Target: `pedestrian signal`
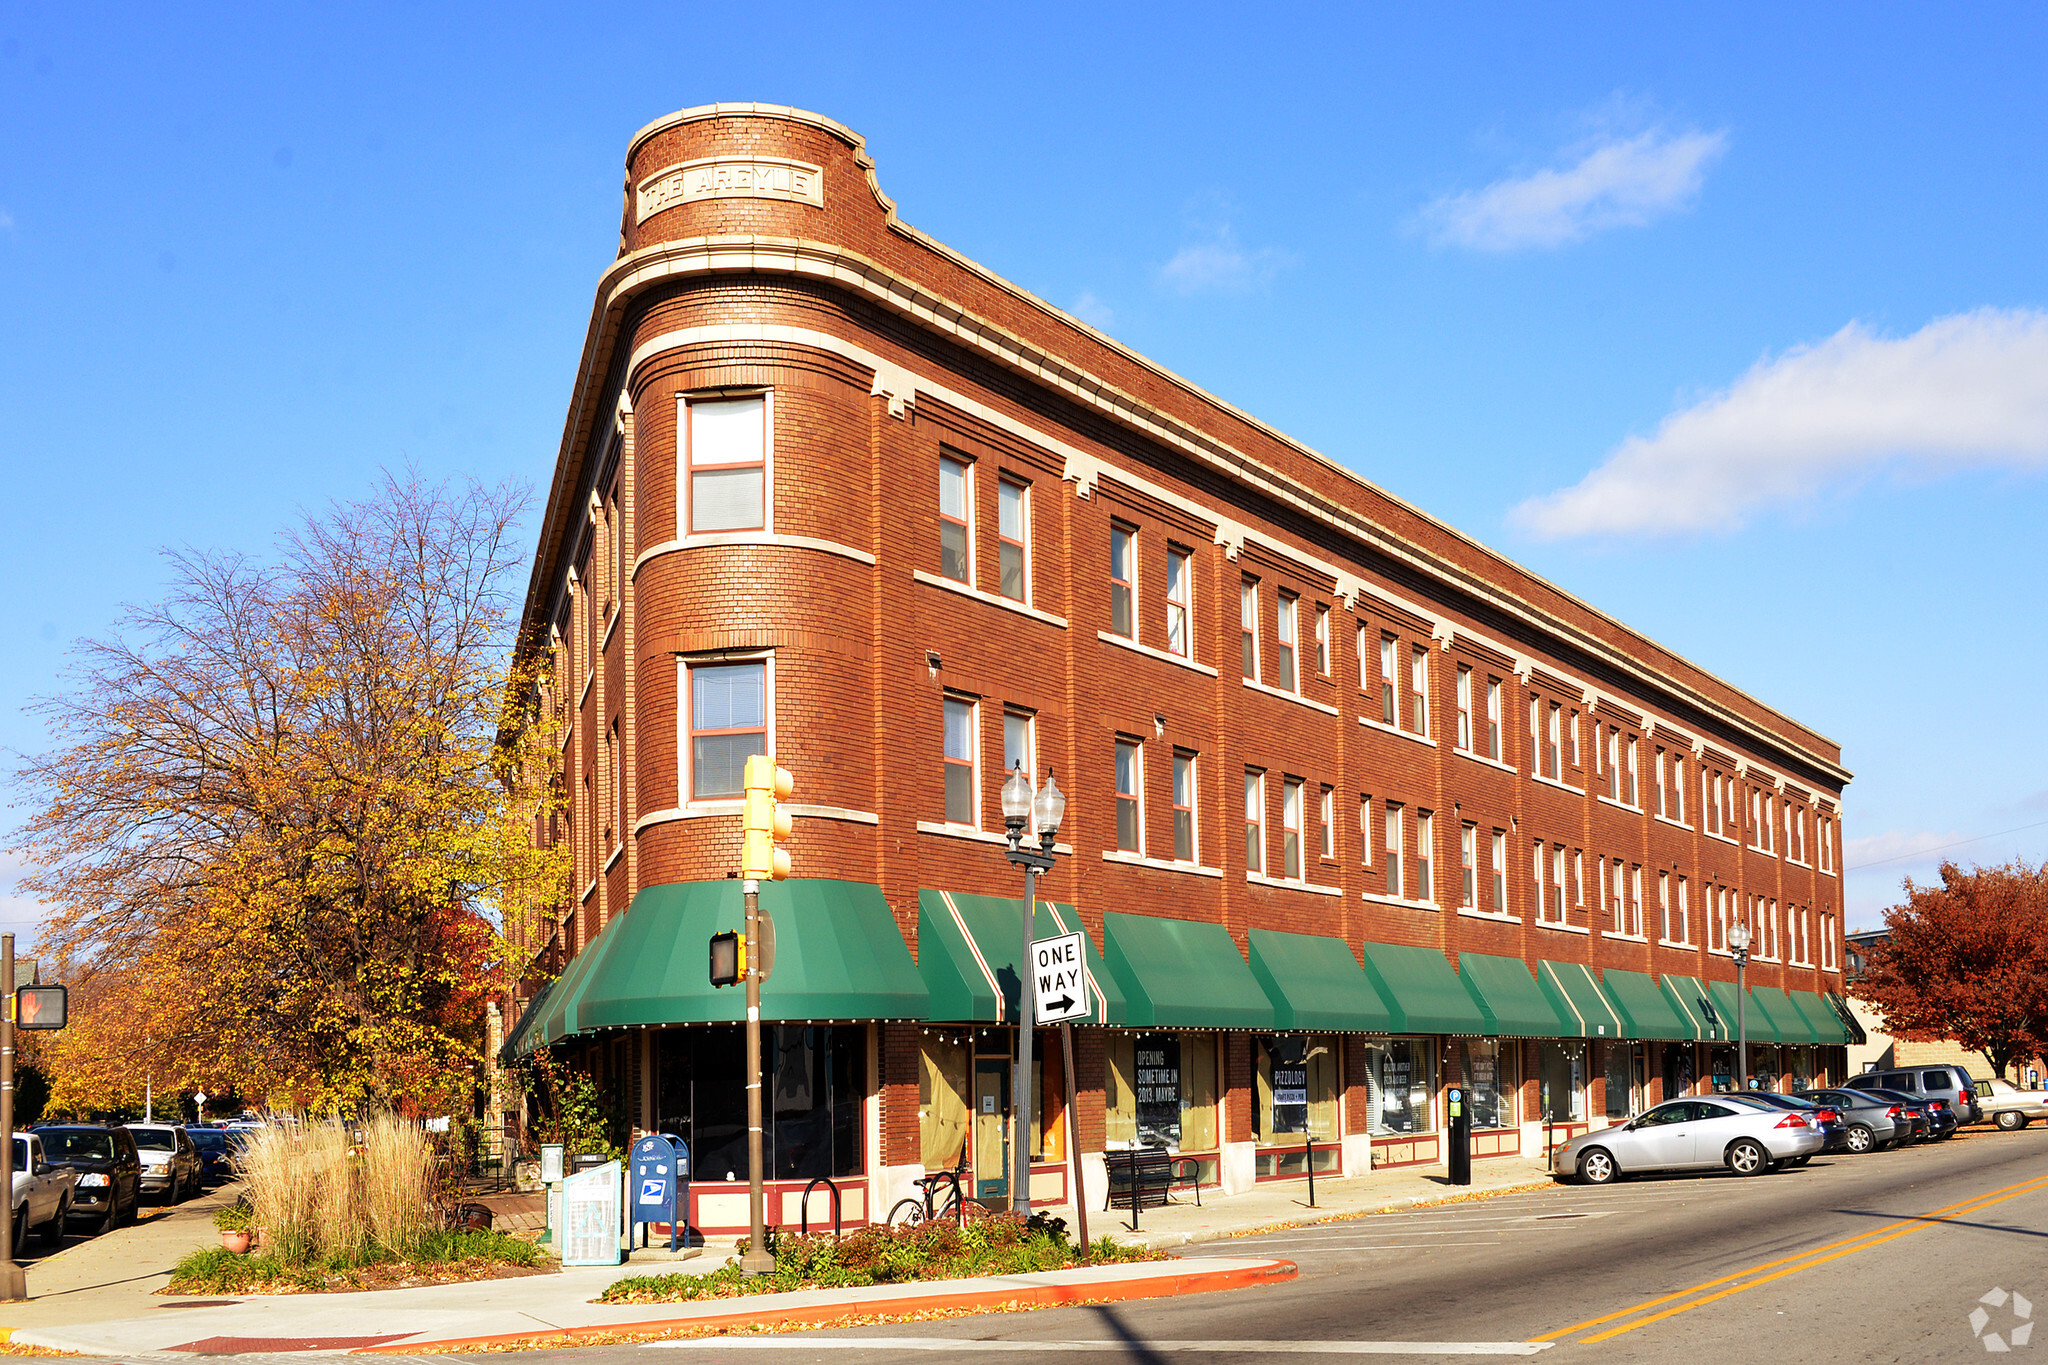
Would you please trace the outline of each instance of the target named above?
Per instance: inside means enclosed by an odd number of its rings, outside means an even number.
[[[709,981],[715,988],[737,984],[744,979],[747,967],[745,935],[735,932],[726,932],[711,936],[709,943]]]
[[[16,993],[15,1018],[19,1027],[27,1029],[59,1030],[65,1027],[67,1020],[67,988],[61,985],[33,985],[20,987]]]
[[[793,776],[766,755],[753,755],[746,760],[742,877],[746,881],[783,880],[791,871],[790,851],[777,845],[790,839],[794,827],[790,814],[777,807],[793,793]]]

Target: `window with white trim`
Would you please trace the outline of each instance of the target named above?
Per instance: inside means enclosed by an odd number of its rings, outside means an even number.
[[[1554,780],[1561,780],[1560,754],[1562,727],[1562,708],[1559,703],[1551,702],[1548,707],[1548,730],[1544,753],[1544,775]]]
[[[1318,838],[1321,858],[1335,859],[1334,838],[1334,790],[1326,785],[1320,788],[1319,803]]]
[[[997,776],[997,805],[1000,806],[1000,786],[1007,781],[1012,772],[1021,768],[1029,780],[1036,782],[1035,714],[1020,709],[1006,708],[1004,712],[1004,749],[1003,772]]]
[[[1413,732],[1426,738],[1429,734],[1429,701],[1428,674],[1429,654],[1426,646],[1412,646],[1410,661],[1410,721]]]
[[[1297,634],[1299,609],[1298,598],[1284,591],[1277,594],[1276,615],[1277,652],[1276,656],[1277,684],[1282,690],[1295,691],[1298,685],[1296,668]]]
[[[1477,848],[1477,826],[1472,822],[1462,822],[1460,831],[1461,907],[1469,909],[1476,908]]]
[[[1624,914],[1624,865],[1621,859],[1611,859],[1610,874],[1610,923],[1615,932],[1626,932]]]
[[[1382,634],[1379,651],[1382,712],[1382,722],[1390,726],[1398,726],[1398,710],[1396,700],[1396,638],[1390,635]]]
[[[943,701],[943,766],[944,818],[947,824],[978,828],[978,700],[948,694]]]
[[[1618,800],[1620,796],[1620,777],[1618,755],[1619,729],[1611,726],[1607,728],[1604,755],[1604,779],[1606,795],[1612,800]]]
[[[1658,894],[1660,913],[1660,938],[1665,941],[1674,941],[1672,933],[1673,926],[1671,892],[1671,873],[1661,870],[1658,874]]]
[[[940,574],[946,578],[963,583],[972,584],[972,465],[966,461],[943,454],[940,458],[939,520]]]
[[[1568,922],[1568,912],[1565,902],[1565,848],[1562,844],[1554,845],[1552,852],[1553,916],[1554,922],[1562,924]]]
[[[1130,527],[1112,523],[1110,542],[1110,629],[1112,634],[1132,639],[1137,639],[1135,608],[1136,548],[1136,532]]]
[[[1836,945],[1837,939],[1836,918],[1833,914],[1824,912],[1820,917],[1822,965],[1824,970],[1834,971],[1837,967]]]
[[[1627,741],[1626,749],[1625,788],[1625,803],[1632,807],[1640,806],[1639,794],[1638,741],[1636,737],[1630,736]]]
[[[1283,809],[1282,842],[1283,864],[1280,875],[1285,879],[1298,880],[1303,877],[1302,860],[1303,781],[1296,779],[1284,779],[1283,784]]]
[[[1492,834],[1490,853],[1490,867],[1492,883],[1492,909],[1494,913],[1505,915],[1510,913],[1507,898],[1506,871],[1506,831],[1495,829]]]
[[[1433,813],[1426,811],[1418,811],[1417,819],[1417,899],[1424,902],[1434,903],[1436,899],[1433,875]]]
[[[1179,862],[1194,863],[1198,857],[1196,834],[1196,784],[1195,755],[1177,751],[1174,756],[1173,783],[1174,858]]]
[[[1123,852],[1143,854],[1143,824],[1142,819],[1143,783],[1141,746],[1133,740],[1119,739],[1115,742],[1115,798],[1117,849]]]
[[[687,483],[682,501],[689,534],[765,530],[767,526],[766,471],[768,444],[765,394],[742,398],[685,400],[687,439],[686,459]]]
[[[1263,871],[1263,826],[1264,816],[1263,771],[1248,769],[1245,775],[1245,852],[1248,872],[1259,873]]]
[[[1240,580],[1240,599],[1242,674],[1247,679],[1258,680],[1258,641],[1257,580],[1248,577]]]
[[[688,725],[691,800],[736,798],[744,793],[744,767],[747,757],[768,752],[768,697],[766,660],[685,665],[690,702]]]
[[[1573,768],[1582,768],[1580,741],[1580,714],[1577,708],[1573,708],[1570,713],[1569,731],[1570,743],[1570,761]]]
[[[1167,559],[1167,651],[1182,657],[1191,657],[1192,564],[1190,551],[1169,547]]]
[[[1472,715],[1472,671],[1468,666],[1459,665],[1456,670],[1455,680],[1456,728],[1454,744],[1457,749],[1468,752],[1472,749],[1473,732]]]
[[[1678,875],[1677,880],[1677,932],[1673,939],[1675,943],[1690,944],[1689,921],[1688,880],[1684,875]]]
[[[1585,892],[1584,857],[1582,849],[1573,849],[1572,854],[1572,901],[1575,906],[1582,908],[1586,905]]]
[[[1486,710],[1486,755],[1497,762],[1503,760],[1502,745],[1502,680],[1489,677],[1487,685]]]
[[[1021,603],[1029,601],[1029,543],[1030,521],[1029,495],[1027,486],[1016,480],[1005,478],[999,480],[998,518],[999,560],[999,590],[1002,596]]]
[[[1361,796],[1359,808],[1359,825],[1361,836],[1362,865],[1369,868],[1372,866],[1373,839],[1372,798],[1369,794]]]
[[[1820,817],[1816,820],[1818,840],[1820,870],[1825,873],[1832,871],[1832,821],[1826,817]]]
[[[1314,646],[1316,670],[1319,675],[1326,677],[1330,674],[1329,621],[1330,612],[1328,606],[1318,605],[1316,609]]]
[[[1384,821],[1386,880],[1386,895],[1397,898],[1404,898],[1404,883],[1402,863],[1404,840],[1404,807],[1390,801],[1385,808]]]
[[[1546,922],[1549,918],[1545,890],[1546,876],[1546,849],[1544,841],[1540,838],[1533,840],[1532,865],[1532,882],[1537,920]]]
[[[1630,868],[1630,887],[1628,933],[1636,937],[1644,937],[1643,892],[1643,879],[1641,866],[1632,864]]]

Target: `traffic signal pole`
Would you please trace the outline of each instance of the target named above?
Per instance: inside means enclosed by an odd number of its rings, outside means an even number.
[[[0,994],[6,997],[6,1010],[0,1016],[0,1188],[6,1191],[8,1198],[0,1203],[0,1301],[21,1301],[27,1299],[25,1270],[13,1260],[16,1231],[13,1225],[13,1136],[15,1125],[14,1089],[15,1067],[15,997],[14,934],[0,934]]]
[[[771,1273],[775,1267],[774,1257],[767,1244],[765,1218],[761,1034],[760,1023],[761,981],[754,955],[750,955],[745,972],[746,1010],[745,1031],[747,1124],[750,1197],[750,1237],[748,1250],[741,1259],[742,1273],[755,1275]],[[759,944],[759,881],[750,879],[743,882],[747,943]]]

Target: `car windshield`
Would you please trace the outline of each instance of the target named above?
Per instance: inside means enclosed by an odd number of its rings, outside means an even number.
[[[110,1133],[102,1131],[80,1130],[53,1130],[38,1134],[43,1138],[46,1151],[53,1160],[91,1158],[110,1160],[114,1158],[114,1141]]]
[[[207,1129],[191,1130],[189,1134],[195,1146],[202,1150],[213,1151],[226,1149],[226,1137],[218,1130]]]
[[[149,1150],[164,1151],[175,1150],[175,1139],[171,1132],[163,1130],[141,1129],[130,1129],[138,1148]]]

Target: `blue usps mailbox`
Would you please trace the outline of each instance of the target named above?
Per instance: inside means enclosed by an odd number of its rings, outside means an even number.
[[[688,1143],[672,1134],[650,1134],[636,1141],[631,1151],[631,1220],[645,1245],[646,1224],[665,1223],[670,1227],[670,1251],[682,1246],[702,1246],[702,1237],[687,1227],[689,1174]]]

